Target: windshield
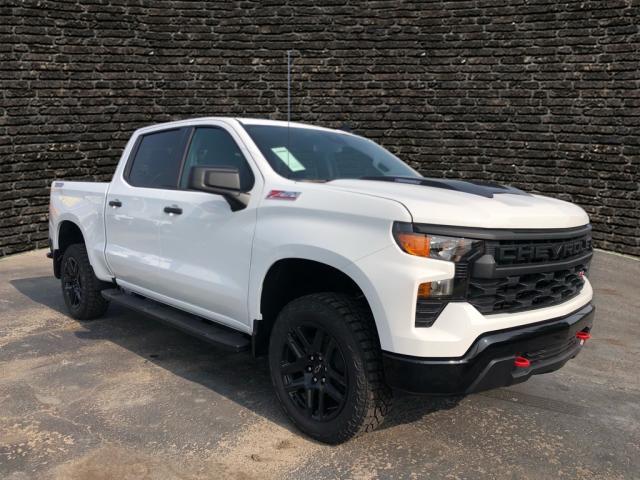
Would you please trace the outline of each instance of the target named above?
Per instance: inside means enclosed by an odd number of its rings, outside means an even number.
[[[305,128],[288,128],[284,126],[260,125],[245,125],[244,127],[274,170],[282,176],[293,180],[322,181],[368,177],[421,177],[417,172],[382,147],[371,141],[361,137],[335,132]]]

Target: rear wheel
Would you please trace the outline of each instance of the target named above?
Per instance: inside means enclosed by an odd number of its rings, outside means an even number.
[[[61,282],[63,297],[70,315],[74,318],[84,320],[96,318],[104,314],[108,306],[108,302],[102,297],[101,292],[105,284],[96,277],[90,264],[84,244],[72,244],[65,250],[61,264]]]
[[[363,303],[347,295],[333,293],[312,294],[295,300],[283,309],[274,325],[270,340],[269,359],[272,380],[280,403],[289,417],[300,430],[319,441],[336,444],[365,432],[374,430],[382,421],[390,406],[391,394],[383,379],[381,353],[371,314]]]

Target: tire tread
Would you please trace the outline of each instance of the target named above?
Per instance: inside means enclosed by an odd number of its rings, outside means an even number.
[[[83,277],[83,282],[84,292],[86,299],[81,309],[75,311],[67,305],[69,311],[72,317],[81,320],[88,320],[97,318],[103,315],[108,308],[109,302],[102,296],[101,292],[107,284],[101,281],[96,277],[89,260],[85,245],[81,243],[77,243],[69,246],[65,251],[62,263],[68,256],[72,256],[78,261]]]
[[[392,398],[391,391],[384,380],[382,356],[377,333],[372,315],[364,300],[346,294],[330,292],[312,294],[296,299],[288,306],[293,308],[297,305],[319,302],[334,310],[344,321],[362,351],[363,375],[358,375],[359,383],[356,389],[355,410],[358,414],[351,417],[339,431],[323,437],[317,437],[321,441],[332,444],[338,444],[376,429],[383,423],[384,418],[390,410]],[[288,413],[285,406],[278,396],[278,400],[289,418],[295,424],[295,419]]]

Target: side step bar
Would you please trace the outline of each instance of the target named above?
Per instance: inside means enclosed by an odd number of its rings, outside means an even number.
[[[119,289],[106,289],[101,292],[103,297],[107,300],[121,305],[159,321],[228,351],[238,352],[248,350],[250,346],[250,340],[247,335],[216,324],[201,318],[149,299],[127,294]]]

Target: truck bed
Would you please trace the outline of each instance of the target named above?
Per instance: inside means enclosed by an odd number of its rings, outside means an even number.
[[[57,180],[51,184],[49,220],[49,236],[54,250],[59,247],[58,240],[60,229],[65,221],[69,221],[80,227],[88,248],[88,254],[97,277],[103,280],[110,280],[111,276],[106,265],[104,255],[105,243],[104,212],[106,195],[109,187],[109,183],[101,182],[80,182]]]

